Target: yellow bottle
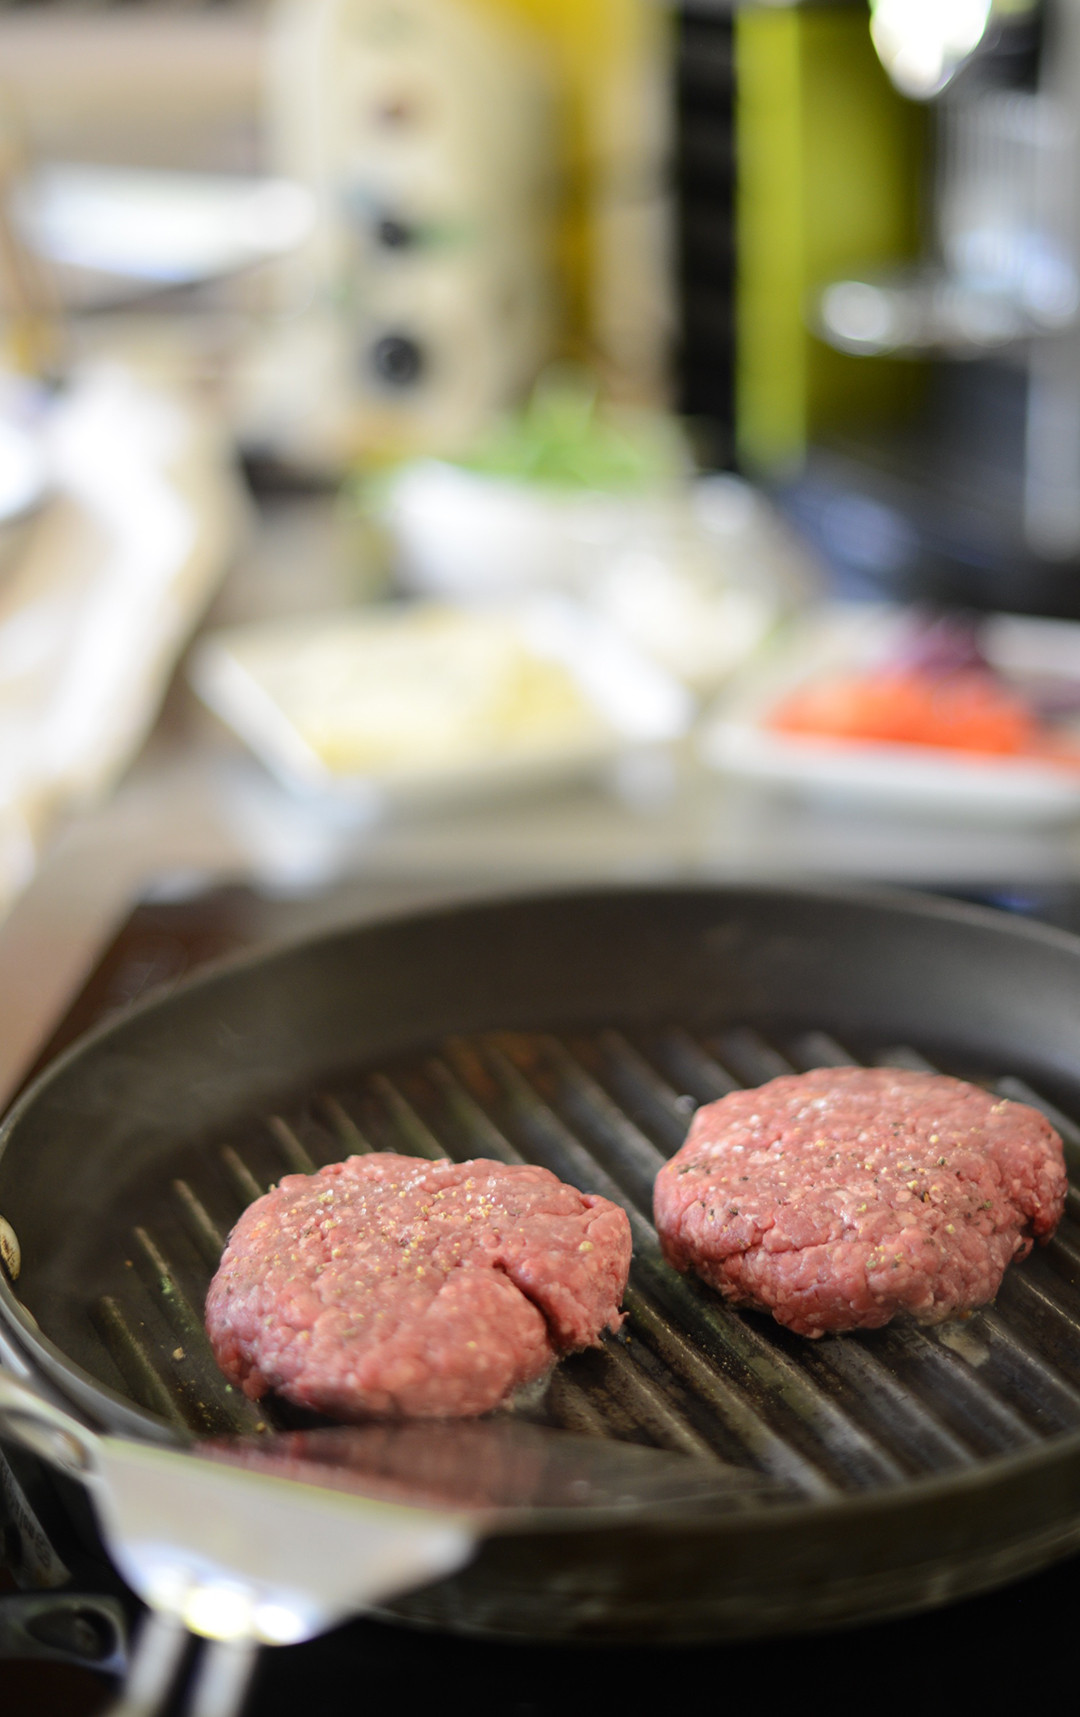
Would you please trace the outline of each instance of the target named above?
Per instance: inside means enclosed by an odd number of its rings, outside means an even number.
[[[552,67],[560,108],[558,130],[561,150],[557,228],[558,271],[562,293],[562,353],[595,364],[610,394],[656,404],[666,398],[672,325],[671,251],[665,173],[670,141],[669,24],[656,0],[470,0],[473,5],[515,16],[531,29]]]

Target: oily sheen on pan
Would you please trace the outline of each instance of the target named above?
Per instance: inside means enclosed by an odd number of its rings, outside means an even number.
[[[254,1400],[273,1390],[295,1403],[346,1421],[375,1416],[447,1417],[483,1414],[547,1371],[560,1354],[597,1344],[603,1328],[618,1329],[632,1248],[626,1212],[602,1197],[581,1193],[541,1167],[506,1165],[498,1161],[432,1162],[387,1153],[353,1157],[309,1175],[291,1175],[247,1209],[233,1230],[205,1304],[207,1329],[220,1368]]]
[[[685,1144],[658,1174],[653,1203],[663,1250],[676,1269],[695,1272],[733,1302],[769,1311],[780,1323],[805,1336],[883,1325],[901,1311],[929,1325],[992,1301],[1008,1265],[1028,1255],[1034,1239],[1049,1239],[1062,1214],[1067,1186],[1061,1139],[1040,1112],[948,1076],[853,1066],[780,1077],[760,1087],[732,1093],[698,1111]]]

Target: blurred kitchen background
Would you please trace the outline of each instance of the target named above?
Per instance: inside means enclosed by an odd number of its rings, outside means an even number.
[[[704,0],[8,0],[0,5],[0,913],[0,1084],[10,1090],[112,928],[138,899],[180,902],[231,887],[281,904],[280,930],[457,894],[592,879],[821,874],[947,887],[1068,917],[1080,868],[1080,0],[896,0],[744,5]],[[177,976],[187,955],[158,948],[144,986]]]

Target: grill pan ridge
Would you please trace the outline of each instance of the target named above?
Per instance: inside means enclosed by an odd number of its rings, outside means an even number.
[[[360,1151],[532,1161],[624,1205],[635,1249],[624,1331],[563,1365],[513,1411],[595,1437],[634,1441],[750,1469],[771,1483],[768,1504],[708,1521],[658,1509],[632,1521],[575,1530],[537,1517],[535,1533],[490,1541],[470,1569],[395,1606],[417,1623],[537,1638],[711,1639],[828,1626],[919,1608],[999,1584],[1080,1546],[1080,1193],[1074,1187],[1054,1241],[1008,1272],[995,1305],[930,1331],[899,1321],[884,1330],[808,1343],[758,1315],[738,1312],[664,1263],[651,1222],[651,1182],[700,1103],[792,1070],[851,1062],[941,1069],[1043,1108],[1063,1135],[1071,1175],[1080,1176],[1080,939],[980,909],[883,891],[725,887],[568,893],[390,921],[228,964],[88,1035],[47,1070],[18,1104],[0,1134],[0,1211],[19,1237],[24,1263],[17,1283],[0,1282],[8,1344],[96,1422],[142,1437],[212,1434],[314,1422],[284,1405],[248,1402],[218,1374],[202,1327],[201,1302],[228,1230],[243,1207],[279,1178]]]

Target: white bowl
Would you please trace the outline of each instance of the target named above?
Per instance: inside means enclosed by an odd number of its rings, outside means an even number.
[[[384,514],[400,552],[402,577],[409,587],[421,593],[470,601],[497,598],[552,584],[575,588],[588,580],[608,557],[623,552],[644,534],[670,530],[675,500],[667,495],[633,496],[552,488],[474,472],[433,459],[406,466],[393,480]]]

